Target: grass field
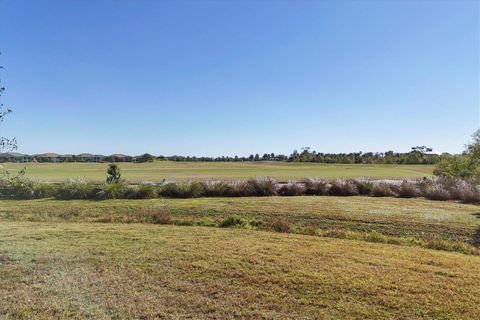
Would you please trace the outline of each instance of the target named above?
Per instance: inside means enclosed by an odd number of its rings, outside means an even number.
[[[325,197],[303,196],[301,197],[277,197],[227,198],[126,200],[90,201],[29,200],[25,201],[11,200],[0,201],[0,221],[63,222],[154,223],[216,227],[231,216],[239,217],[246,222],[246,226],[266,230],[275,230],[275,224],[279,222],[286,224],[289,232],[303,234],[362,239],[372,241],[431,247],[443,247],[448,250],[464,252],[477,251],[474,247],[466,244],[480,242],[480,208],[475,205],[468,205],[449,202],[438,202],[420,199],[375,198],[359,197]]]
[[[48,199],[23,201],[0,200],[0,318],[59,319],[83,318],[106,319],[200,318],[205,319],[312,319],[475,319],[480,312],[480,206],[416,199],[302,196],[298,197],[274,197],[77,201],[64,201]],[[232,217],[245,223],[221,227]]]
[[[260,176],[269,176],[285,182],[290,179],[302,179],[306,177],[342,178],[361,177],[386,178],[412,178],[432,175],[433,166],[427,165],[357,165],[335,164],[297,163],[271,162],[245,163],[220,162],[216,163],[182,162],[172,162],[158,161],[151,163],[119,163],[123,177],[132,182],[150,181],[159,182],[164,179],[169,180],[235,180],[252,178]],[[3,164],[7,170],[14,172],[26,167],[27,176],[35,179],[53,182],[63,181],[69,178],[82,177],[97,181],[105,179],[107,163],[28,163],[24,164],[10,163]]]
[[[96,319],[210,318],[215,319],[310,319],[314,318],[335,319],[475,319],[480,311],[480,258],[476,256],[407,247],[347,240],[236,229],[125,224],[22,223],[9,222],[0,224],[0,316],[16,318],[51,319],[91,318]]]

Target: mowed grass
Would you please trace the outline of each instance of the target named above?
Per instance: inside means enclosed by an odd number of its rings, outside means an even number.
[[[452,202],[434,201],[419,199],[380,198],[362,197],[332,197],[301,196],[295,197],[200,198],[196,199],[153,199],[149,200],[65,201],[47,199],[22,201],[14,200],[0,200],[0,221],[60,222],[157,223],[180,225],[217,227],[222,226],[227,219],[234,217],[240,220],[242,227],[263,230],[280,231],[292,233],[390,243],[478,254],[480,241],[480,207]]]
[[[0,227],[0,318],[58,319],[84,318],[103,319],[149,319],[158,318],[231,319],[235,318],[252,319],[470,319],[477,318],[480,310],[480,257],[476,256],[411,247],[369,243],[358,241],[248,230],[136,224],[55,223],[3,222]]]
[[[281,181],[292,179],[300,180],[306,177],[345,178],[361,177],[384,178],[416,178],[432,175],[433,166],[427,165],[367,165],[300,163],[270,162],[241,163],[227,162],[206,163],[196,162],[178,162],[156,161],[152,163],[119,163],[124,178],[132,182],[150,181],[159,182],[164,179],[169,180],[237,180],[265,176],[273,177]],[[28,163],[24,164],[18,163],[4,163],[3,166],[8,170],[15,172],[25,167],[28,177],[44,181],[55,182],[64,181],[70,178],[81,177],[102,182],[106,175],[107,163]]]

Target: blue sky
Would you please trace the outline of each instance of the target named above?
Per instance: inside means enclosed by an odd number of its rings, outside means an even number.
[[[480,43],[479,1],[208,1],[66,1],[0,0],[0,61],[5,67],[1,74],[6,90],[3,101],[15,111],[0,127],[0,135],[16,136],[21,152],[102,153],[212,155],[245,155],[264,152],[287,153],[305,146],[324,152],[377,151],[406,151],[415,145],[426,145],[440,151],[459,152],[480,123]]]

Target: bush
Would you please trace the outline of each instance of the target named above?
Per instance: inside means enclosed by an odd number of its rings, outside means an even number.
[[[201,184],[197,182],[189,182],[175,183],[171,182],[173,183],[168,183],[161,187],[160,191],[160,195],[162,196],[176,198],[194,198],[202,196],[204,190]]]
[[[393,197],[397,196],[397,195],[389,184],[381,182],[379,183],[375,183],[373,187],[372,194],[375,197]]]
[[[262,178],[251,179],[247,181],[247,185],[248,193],[249,195],[260,196],[273,196],[277,194],[277,184],[276,180],[273,179],[268,177],[260,177]]]
[[[443,201],[450,200],[451,196],[448,190],[445,189],[445,187],[438,183],[435,183],[426,188],[426,189],[424,193],[424,197],[431,200],[436,200]]]
[[[304,194],[305,192],[305,187],[302,185],[294,181],[290,181],[286,184],[282,185],[278,191],[279,195],[286,196],[299,196]]]
[[[242,217],[238,216],[230,216],[226,218],[219,224],[219,227],[225,228],[230,227],[241,227],[246,225],[247,224],[245,220]]]
[[[208,181],[201,184],[204,190],[204,195],[208,197],[219,197],[228,196],[230,192],[230,185],[225,182],[221,181]]]
[[[329,185],[327,181],[323,179],[307,178],[302,182],[304,182],[305,190],[305,194],[310,195],[328,195],[328,191]]]
[[[35,198],[34,182],[24,179],[20,180],[12,180],[5,184],[3,191],[5,195],[11,198],[17,199],[21,199],[26,200]]]
[[[63,183],[59,186],[55,195],[55,198],[64,200],[77,199],[91,199],[95,198],[96,194],[95,186],[92,182],[88,181],[83,178],[76,178],[78,179],[69,180]]]
[[[4,173],[4,179],[0,180],[0,196],[5,197],[17,199],[34,199],[38,198],[51,197],[55,190],[54,185],[42,183],[31,180],[25,177],[25,170],[20,170],[16,176],[11,176],[8,172]]]
[[[420,191],[415,183],[410,182],[406,181],[403,181],[400,185],[398,189],[398,197],[403,198],[412,198],[420,196]]]
[[[336,196],[352,196],[359,195],[358,189],[355,183],[351,180],[343,181],[339,180],[336,180],[331,182],[329,190],[329,195]]]

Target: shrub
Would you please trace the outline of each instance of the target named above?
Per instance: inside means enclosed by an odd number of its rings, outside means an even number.
[[[435,183],[428,187],[427,187],[424,193],[424,197],[431,200],[437,200],[441,201],[450,200],[451,196],[448,190],[445,189],[442,185],[438,183]]]
[[[372,194],[375,197],[393,197],[397,196],[397,195],[389,184],[382,182],[378,183],[375,183],[373,187]]]
[[[403,181],[400,185],[398,189],[398,197],[403,198],[412,198],[420,196],[420,191],[415,183],[410,182],[406,181]]]
[[[167,197],[178,198],[194,198],[199,197],[203,194],[203,189],[201,184],[197,182],[187,182],[175,183],[171,182],[173,183],[168,183],[161,187],[160,191],[160,195]]]
[[[286,196],[298,196],[303,195],[305,191],[305,187],[302,185],[294,181],[290,181],[286,184],[282,185],[278,191],[279,195]]]
[[[25,169],[21,169],[15,176],[11,176],[6,170],[3,174],[4,178],[0,182],[0,196],[5,197],[17,199],[31,199],[49,196],[46,191],[53,188],[48,188],[46,184],[42,184],[38,182],[33,181],[25,177]]]
[[[230,186],[228,183],[221,181],[208,181],[202,183],[202,186],[204,190],[204,195],[210,197],[217,197],[228,196],[230,192]]]
[[[76,178],[63,183],[59,186],[55,195],[57,199],[67,200],[74,199],[91,199],[95,198],[96,191],[95,186],[92,182],[88,181],[83,178]]]
[[[219,227],[225,228],[230,227],[241,227],[246,225],[247,224],[245,220],[242,217],[233,215],[235,216],[230,216],[226,218],[222,221],[220,222]]]
[[[273,221],[271,226],[274,231],[278,232],[287,233],[291,232],[291,224],[289,221],[281,219],[276,219],[278,220]]]
[[[304,182],[305,190],[305,194],[310,195],[328,195],[328,191],[329,185],[327,181],[323,179],[310,178],[306,178],[303,182]]]
[[[262,196],[272,196],[277,194],[277,184],[276,180],[273,179],[268,177],[260,177],[262,178],[251,179],[247,181],[247,187],[249,195]]]
[[[358,189],[355,183],[351,180],[344,181],[338,180],[336,180],[331,182],[329,190],[329,195],[336,196],[350,196],[359,195]]]
[[[35,198],[34,182],[24,179],[19,180],[12,180],[6,183],[4,190],[5,195],[12,198],[17,199],[22,199],[26,200]]]

